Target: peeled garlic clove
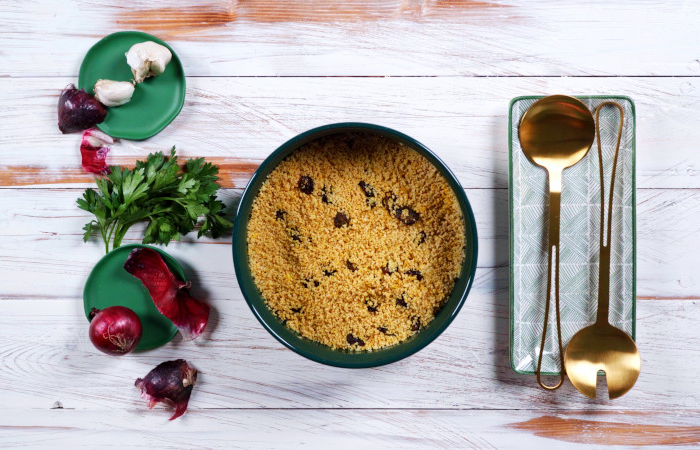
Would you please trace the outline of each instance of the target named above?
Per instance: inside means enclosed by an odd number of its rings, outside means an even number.
[[[132,46],[126,54],[127,62],[131,68],[135,78],[136,83],[140,83],[146,78],[153,76],[157,76],[163,73],[172,56],[170,50],[166,47],[151,41],[146,41]]]
[[[130,82],[99,79],[94,86],[95,95],[93,96],[104,105],[109,107],[120,106],[130,101],[134,91],[134,87]]]

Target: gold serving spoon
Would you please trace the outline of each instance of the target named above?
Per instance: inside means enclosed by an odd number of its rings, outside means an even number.
[[[537,367],[537,381],[543,389],[553,390],[558,388],[563,384],[565,369],[561,363],[561,376],[558,384],[551,386],[545,385],[541,379],[541,368],[546,336],[553,277],[554,286],[557,332],[560,358],[563,357],[560,320],[559,293],[559,252],[560,230],[560,208],[563,170],[575,164],[584,158],[594,141],[595,131],[593,116],[587,107],[579,100],[568,96],[555,95],[541,98],[529,108],[522,117],[519,127],[519,138],[523,152],[533,163],[546,169],[549,177],[549,230],[547,291],[541,344]]]
[[[624,117],[623,108],[615,102],[603,102],[597,109],[595,114],[596,128],[598,135],[598,152],[600,161],[601,215],[598,301],[597,319],[594,324],[584,328],[575,334],[567,346],[564,361],[565,368],[571,382],[580,392],[589,397],[596,398],[597,375],[599,371],[605,372],[610,399],[618,398],[628,392],[634,385],[639,375],[641,367],[641,358],[635,343],[628,334],[609,324],[611,221],[615,178]],[[603,160],[600,140],[599,119],[600,110],[606,106],[615,106],[619,111],[619,125],[610,186],[607,220],[607,233],[604,235],[604,181]]]

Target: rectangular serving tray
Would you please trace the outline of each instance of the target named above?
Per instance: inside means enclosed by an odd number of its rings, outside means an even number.
[[[526,96],[513,99],[510,104],[509,125],[510,174],[509,179],[510,223],[510,358],[512,370],[521,374],[535,374],[540,348],[546,294],[547,270],[548,185],[546,170],[531,163],[523,154],[518,137],[518,127],[522,114],[542,96]],[[560,260],[560,297],[563,348],[577,331],[595,321],[597,302],[600,223],[600,202],[599,159],[596,141],[582,161],[564,171],[561,203]],[[611,249],[610,323],[636,338],[636,213],[635,190],[635,109],[633,101],[627,96],[606,96],[576,96],[594,113],[598,105],[606,101],[615,101],[623,107],[625,116],[618,160],[613,209]],[[603,108],[600,115],[600,125],[607,203],[619,118],[617,108]],[[549,324],[542,364],[542,374],[560,374],[560,359],[554,326],[556,322],[553,301],[550,307]]]

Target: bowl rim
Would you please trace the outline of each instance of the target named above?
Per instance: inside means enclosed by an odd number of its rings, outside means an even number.
[[[460,311],[471,289],[475,276],[478,252],[478,239],[475,218],[464,188],[449,168],[427,147],[410,136],[388,127],[362,122],[339,122],[316,127],[299,134],[283,143],[262,162],[246,185],[237,207],[232,238],[232,252],[236,277],[243,296],[253,314],[263,327],[283,345],[298,354],[318,363],[343,368],[359,368],[376,367],[395,362],[412,355],[421,350],[436,339],[449,326]],[[396,139],[418,152],[432,163],[445,178],[458,199],[465,223],[465,258],[458,281],[443,308],[427,328],[395,345],[372,351],[353,352],[337,350],[305,338],[287,327],[280,320],[270,324],[264,314],[272,315],[256,285],[248,267],[247,236],[247,219],[243,215],[243,209],[254,200],[259,191],[258,179],[263,178],[260,185],[285,157],[304,144],[327,135],[351,131],[369,132]],[[299,347],[296,342],[304,342],[316,344],[323,352],[334,354],[337,358],[330,358]],[[448,313],[439,324],[434,324],[442,313]],[[294,335],[292,340],[281,334]],[[454,295],[460,285],[458,298]]]

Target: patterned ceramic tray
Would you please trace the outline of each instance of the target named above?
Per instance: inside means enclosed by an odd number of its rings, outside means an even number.
[[[521,374],[534,374],[539,353],[546,294],[548,205],[547,177],[546,171],[530,162],[522,152],[518,137],[518,125],[523,114],[539,97],[518,97],[511,102],[509,134],[510,148],[510,356],[512,369]],[[596,141],[586,157],[576,165],[564,171],[561,212],[560,261],[560,297],[562,338],[564,347],[577,331],[594,322],[597,308],[600,207],[599,164]],[[600,103],[608,100],[618,102],[624,109],[625,117],[616,178],[613,211],[611,253],[610,322],[635,337],[636,264],[635,249],[635,113],[633,100],[620,96],[578,96],[593,112]],[[600,115],[606,193],[609,189],[619,119],[617,108],[603,108]],[[552,324],[556,322],[552,303],[542,365],[542,373],[558,374],[560,357]]]

